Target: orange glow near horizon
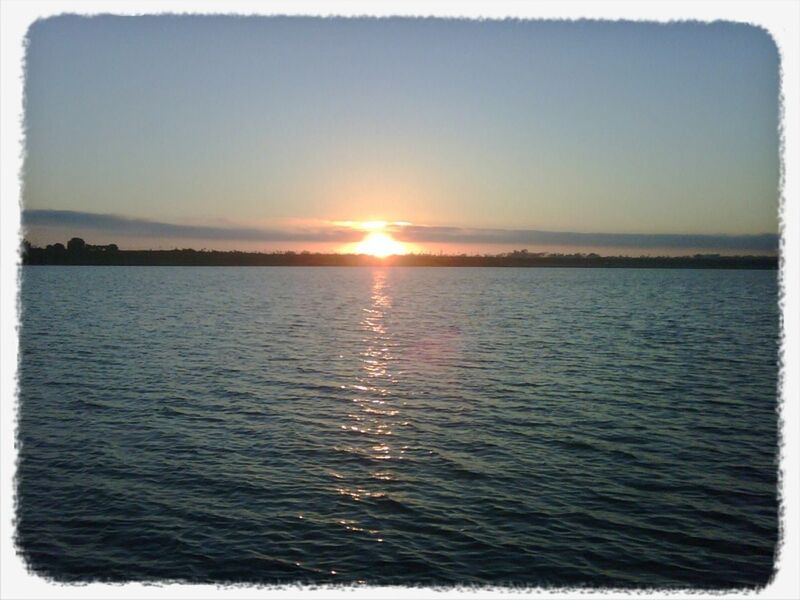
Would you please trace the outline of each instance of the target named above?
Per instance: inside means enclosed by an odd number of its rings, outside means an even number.
[[[361,241],[345,245],[340,248],[340,252],[348,253],[365,254],[381,258],[393,255],[404,255],[416,250],[414,245],[402,242],[393,238],[390,232],[396,226],[411,225],[407,222],[391,222],[380,220],[372,220],[368,221],[338,221],[334,224],[365,232],[365,236]]]
[[[375,231],[370,233],[360,242],[355,245],[355,252],[361,254],[367,254],[382,258],[392,255],[406,254],[408,251],[405,244],[393,239],[390,235],[379,231]]]
[[[396,221],[392,222],[381,220],[370,220],[368,221],[332,221],[334,225],[346,227],[364,231],[379,231],[383,230],[388,226],[404,226],[411,225],[411,223],[406,221]]]
[[[367,254],[381,258],[394,255],[407,254],[417,251],[417,246],[394,239],[392,232],[411,223],[404,221],[335,221],[333,224],[365,232],[364,238],[359,242],[343,245],[338,251],[348,254]]]

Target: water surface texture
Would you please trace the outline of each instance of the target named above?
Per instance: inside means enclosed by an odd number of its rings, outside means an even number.
[[[34,572],[64,581],[173,579],[226,582],[365,582],[373,584],[516,584],[550,586],[645,586],[736,587],[766,584],[771,574],[778,533],[776,481],[778,337],[777,274],[773,271],[551,269],[26,267],[23,273],[17,510],[18,546]]]

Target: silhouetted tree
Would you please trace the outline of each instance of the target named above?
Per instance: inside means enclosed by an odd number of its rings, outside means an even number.
[[[66,256],[66,249],[64,245],[60,243],[49,245],[45,247],[44,254],[45,263],[56,264],[63,264]]]
[[[80,238],[74,237],[68,241],[67,246],[67,250],[72,254],[79,254],[83,252],[86,248],[86,244],[84,240]]]

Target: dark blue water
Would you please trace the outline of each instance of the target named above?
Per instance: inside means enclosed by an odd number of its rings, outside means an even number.
[[[60,580],[164,580],[271,582],[366,582],[374,584],[447,584],[730,587],[764,585],[771,574],[778,532],[776,487],[778,318],[776,272],[753,271],[555,269],[25,267],[22,292],[17,541],[32,570]]]

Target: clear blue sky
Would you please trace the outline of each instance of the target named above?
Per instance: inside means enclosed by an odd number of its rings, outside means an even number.
[[[423,248],[441,248],[444,230],[448,248],[484,250],[501,242],[509,247],[536,246],[535,232],[605,233],[604,248],[616,247],[612,234],[644,234],[642,248],[661,246],[655,234],[686,236],[685,248],[714,246],[701,236],[777,234],[779,167],[778,116],[779,58],[771,38],[761,29],[739,24],[412,20],[160,16],[88,18],[64,16],[36,22],[29,33],[26,77],[26,150],[23,197],[30,238],[41,242],[62,241],[76,232],[93,241],[141,247],[331,248],[332,221],[383,219],[422,226],[406,236]],[[484,229],[502,233],[488,238]]]

